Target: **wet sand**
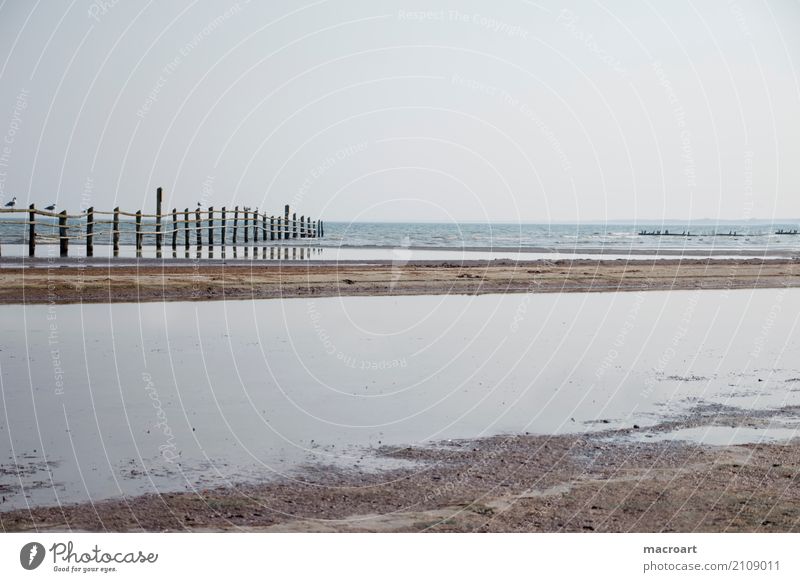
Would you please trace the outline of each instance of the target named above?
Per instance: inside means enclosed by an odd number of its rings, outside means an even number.
[[[3,531],[43,530],[154,531],[433,532],[673,532],[792,532],[800,530],[800,452],[798,442],[713,446],[647,438],[683,427],[702,426],[758,426],[765,422],[764,413],[743,414],[719,408],[706,408],[682,419],[646,429],[634,427],[579,436],[501,436],[472,441],[454,441],[427,448],[383,448],[377,454],[416,461],[418,467],[379,474],[308,467],[303,482],[286,480],[267,484],[138,497],[124,500],[0,513]],[[786,408],[776,414],[795,418],[799,410]]]
[[[718,446],[657,438],[661,434],[707,426],[766,430],[774,417],[797,421],[800,407],[761,411],[715,405],[697,408],[684,416],[647,427],[632,426],[584,434],[494,436],[485,439],[450,441],[427,447],[387,447],[374,450],[375,457],[413,462],[413,467],[378,472],[319,465],[305,466],[300,475],[267,482],[69,505],[0,512],[0,527],[5,531],[48,530],[130,531],[237,530],[268,531],[745,531],[800,531],[800,440]],[[648,289],[722,289],[798,287],[797,261],[672,261],[529,263],[331,265],[164,268],[13,269],[0,269],[0,295],[5,303],[32,303],[50,303],[306,296],[635,290]]]
[[[5,259],[0,270],[0,304],[90,303],[279,298],[300,297],[464,294],[552,292],[579,292],[688,289],[734,289],[800,287],[800,260],[788,259],[687,259],[545,261],[518,262],[507,260],[462,262],[418,261],[400,264],[383,261],[291,264],[269,261],[246,265],[197,262],[193,264],[174,264],[145,261],[140,265],[109,266],[108,261],[82,262],[28,262],[36,268],[21,268],[21,260]]]

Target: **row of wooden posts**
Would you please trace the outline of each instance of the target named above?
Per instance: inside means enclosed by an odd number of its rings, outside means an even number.
[[[114,255],[118,255],[120,243],[120,215],[135,217],[135,243],[137,255],[142,253],[144,234],[155,234],[156,255],[161,257],[164,235],[171,235],[171,249],[177,251],[179,232],[183,232],[183,245],[187,252],[190,248],[190,225],[194,225],[196,247],[199,251],[203,245],[203,228],[207,230],[207,242],[209,249],[215,246],[215,217],[219,216],[220,239],[219,246],[226,247],[226,229],[232,230],[232,245],[237,245],[239,231],[241,227],[244,245],[249,244],[251,231],[253,243],[270,241],[303,238],[316,238],[324,236],[324,223],[320,220],[312,221],[311,217],[301,216],[298,221],[297,213],[290,213],[290,205],[285,205],[283,216],[271,216],[246,208],[240,211],[238,206],[229,212],[224,206],[218,212],[212,207],[202,211],[199,207],[193,211],[194,219],[190,219],[191,211],[186,207],[181,216],[175,207],[170,214],[162,214],[162,188],[157,188],[156,215],[143,215],[141,209],[134,214],[120,211],[119,207],[114,208],[113,213],[97,213],[102,214],[113,214],[111,235]],[[36,214],[58,217],[60,256],[68,256],[70,238],[84,238],[83,236],[69,237],[67,220],[71,217],[64,211],[57,214],[39,211],[32,203],[29,208],[29,220],[28,253],[32,258],[35,254],[36,236]],[[86,221],[85,239],[86,243],[86,256],[93,257],[96,220],[94,208],[90,206],[85,213]],[[155,218],[155,232],[144,232],[142,217]],[[171,218],[172,229],[167,231],[162,230],[162,218]],[[232,228],[227,224],[232,213]],[[201,225],[205,219],[206,226]]]

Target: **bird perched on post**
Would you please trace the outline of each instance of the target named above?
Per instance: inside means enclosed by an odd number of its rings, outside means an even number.
[[[13,208],[16,204],[16,197],[13,197],[11,201],[5,204],[5,207],[8,208]]]
[[[54,211],[56,207],[56,205],[55,204],[51,204],[45,208],[45,210],[50,211]]]

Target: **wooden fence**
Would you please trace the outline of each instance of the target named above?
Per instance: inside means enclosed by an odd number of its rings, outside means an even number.
[[[27,208],[0,208],[0,213],[28,213],[28,220],[5,220],[2,224],[16,224],[28,227],[28,256],[34,257],[37,240],[47,243],[59,243],[61,257],[67,257],[70,241],[80,240],[86,243],[86,256],[93,257],[95,236],[110,235],[114,256],[118,256],[120,245],[120,217],[135,218],[134,242],[137,256],[141,255],[145,235],[155,236],[156,256],[161,257],[165,235],[171,237],[171,251],[177,251],[180,237],[186,252],[191,248],[190,233],[194,232],[194,244],[199,252],[203,246],[203,231],[207,236],[207,247],[212,250],[215,245],[215,229],[219,234],[216,245],[223,248],[240,244],[249,245],[251,236],[253,243],[281,240],[315,238],[324,236],[324,223],[301,214],[299,220],[295,212],[290,213],[290,205],[285,205],[283,215],[269,215],[246,207],[230,210],[223,206],[219,210],[209,207],[204,210],[199,207],[191,211],[187,207],[180,213],[176,207],[169,213],[162,213],[162,188],[158,188],[156,196],[156,214],[143,214],[141,210],[134,212],[126,212],[117,207],[110,211],[97,211],[92,207],[80,214],[68,214],[65,210],[58,212],[37,209],[33,203]],[[52,222],[41,222],[37,217],[57,218],[58,236],[43,236],[36,232],[37,225],[52,230],[56,225]],[[154,230],[146,230],[142,219],[153,219]],[[86,220],[80,224],[69,225],[68,220]]]

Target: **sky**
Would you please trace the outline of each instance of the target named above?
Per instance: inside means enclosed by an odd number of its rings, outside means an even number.
[[[6,0],[0,6],[0,203],[55,205],[70,211],[86,208],[154,211],[156,187],[164,187],[165,207],[246,205],[277,213],[288,203],[300,213],[331,221],[403,220],[536,222],[689,219],[783,219],[800,217],[800,3],[793,1],[547,2],[392,1],[232,2],[135,2],[127,0],[44,2]]]

